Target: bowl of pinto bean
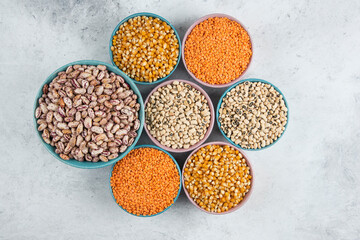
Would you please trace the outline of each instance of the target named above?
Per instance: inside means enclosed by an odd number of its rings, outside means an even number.
[[[45,80],[37,94],[34,106],[34,124],[41,142],[54,157],[64,163],[74,167],[91,169],[104,167],[113,164],[122,158],[133,149],[141,135],[144,122],[144,106],[142,97],[136,85],[122,72],[112,65],[103,62],[92,60],[81,60],[64,65],[55,71]]]

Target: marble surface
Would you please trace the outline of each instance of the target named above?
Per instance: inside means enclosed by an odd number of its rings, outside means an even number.
[[[54,1],[38,0],[1,0],[0,5],[0,103],[0,157],[1,161],[0,182],[0,239],[356,239],[360,239],[360,146],[360,62],[360,2],[356,0],[308,1],[242,1],[216,0],[195,1],[109,1],[58,0]],[[63,164],[52,157],[40,143],[33,126],[33,104],[36,93],[44,80],[52,71],[69,62],[84,59],[94,59],[109,62],[108,47],[109,38],[113,29],[122,18],[140,11],[154,12],[168,19],[176,28],[182,38],[187,28],[198,18],[209,13],[220,12],[237,17],[247,28],[253,40],[254,54],[252,65],[245,77],[254,77],[266,79],[280,88],[288,100],[291,117],[287,131],[277,144],[266,150],[248,153],[255,175],[255,184],[252,198],[239,210],[229,215],[215,216],[205,214],[191,205],[183,192],[174,206],[164,214],[151,218],[137,218],[123,212],[114,202],[109,192],[108,181],[110,167],[94,170],[77,169]],[[190,79],[182,63],[170,78]],[[216,105],[224,89],[216,90],[205,88]],[[223,140],[216,125],[208,141]],[[181,166],[188,154],[173,154]],[[152,88],[140,86],[144,99]],[[144,131],[140,144],[151,143]]]

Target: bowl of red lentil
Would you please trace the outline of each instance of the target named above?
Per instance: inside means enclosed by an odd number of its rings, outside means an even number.
[[[156,146],[148,145],[141,145],[136,147],[120,161],[113,165],[109,176],[110,190],[113,198],[120,208],[132,215],[142,217],[150,217],[158,215],[168,210],[176,201],[180,194],[182,185],[181,178],[181,171],[177,162],[171,154],[164,150]]]
[[[185,80],[175,79],[160,84],[150,92],[148,96],[145,101],[144,105],[146,109],[144,128],[147,134],[154,144],[163,149],[169,151],[178,153],[190,151],[198,147],[205,142],[210,135],[214,126],[215,116],[214,108],[211,100],[208,94],[198,85],[192,82]],[[203,123],[206,119],[206,124],[208,126],[202,133],[203,138],[201,138],[193,144],[191,144],[188,146],[183,145],[183,147],[175,148],[164,143],[157,136],[153,135],[150,129],[151,122],[149,114],[149,103],[152,96],[157,93],[159,89],[175,84],[184,84],[185,87],[194,89],[194,90],[198,91],[200,96],[207,102],[202,104],[207,105],[210,117],[207,120],[205,116],[198,115],[200,119],[201,117]],[[171,135],[176,135],[180,134],[178,130],[173,131],[169,129],[170,132],[160,134],[162,137],[168,133]],[[172,109],[165,111],[165,115],[164,119],[168,117],[171,113]],[[189,96],[180,98],[181,101],[188,101]],[[154,102],[154,107],[158,107],[160,105],[158,102]],[[158,129],[163,126],[158,126],[154,124],[153,128]],[[157,109],[151,109],[157,113],[158,113]],[[179,104],[186,105],[183,102]],[[199,123],[194,124],[199,126]],[[179,145],[179,138],[177,142]],[[179,119],[176,121],[182,121]],[[201,108],[204,109],[204,106]],[[188,131],[191,132],[191,129]]]
[[[254,175],[248,158],[242,150],[234,146],[224,142],[209,142],[195,149],[188,157],[184,164],[182,172],[182,182],[185,194],[193,205],[206,213],[218,215],[228,214],[237,210],[247,202],[252,192]]]
[[[228,87],[239,81],[249,67],[253,55],[252,44],[250,36],[239,20],[231,16],[219,13],[215,13],[203,17],[194,22],[187,31],[183,39],[182,56],[184,65],[189,74],[197,81],[205,86],[219,88]]]
[[[115,28],[111,36],[109,46],[109,52],[112,64],[131,78],[135,83],[142,84],[150,84],[162,82],[170,76],[175,70],[180,62],[181,54],[181,40],[174,26],[169,21],[162,17],[153,13],[141,12],[129,16],[123,19]]]

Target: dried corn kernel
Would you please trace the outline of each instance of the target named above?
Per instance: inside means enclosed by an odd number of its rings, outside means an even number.
[[[146,82],[153,82],[168,75],[174,68],[178,60],[179,54],[179,42],[173,29],[165,22],[157,18],[143,16],[139,16],[130,19],[119,27],[119,29],[113,37],[111,50],[113,54],[113,60],[117,66],[129,76],[137,81]]]
[[[239,204],[250,190],[252,177],[250,169],[245,159],[239,151],[232,147],[225,145],[226,146],[216,145],[208,145],[201,148],[194,154],[189,159],[184,169],[184,182],[185,188],[190,196],[198,205],[200,207],[209,212],[216,212],[218,213],[227,211]]]

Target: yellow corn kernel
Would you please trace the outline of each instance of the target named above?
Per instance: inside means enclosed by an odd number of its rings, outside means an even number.
[[[165,22],[159,19],[143,16],[130,19],[125,23],[121,25],[112,40],[112,45],[111,50],[113,53],[113,59],[116,65],[120,67],[127,74],[135,79],[135,80],[151,82],[169,74],[177,63],[179,48],[178,50],[179,43],[171,27]],[[145,71],[151,68],[151,72]],[[158,62],[154,60],[158,58]],[[140,72],[136,69],[141,69]],[[174,53],[176,57],[174,58]]]
[[[208,145],[208,146],[202,148],[190,158],[184,170],[184,179],[191,179],[191,181],[184,181],[185,187],[189,192],[191,197],[196,199],[197,204],[208,211],[217,212],[227,211],[236,205],[244,199],[243,198],[249,190],[251,186],[250,178],[251,177],[249,168],[246,163],[240,152],[229,146]],[[188,164],[193,164],[196,166],[194,171],[186,171],[190,168]],[[190,182],[192,187],[192,189],[189,188]]]

